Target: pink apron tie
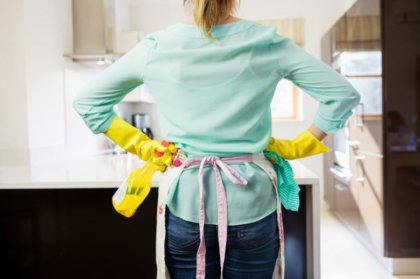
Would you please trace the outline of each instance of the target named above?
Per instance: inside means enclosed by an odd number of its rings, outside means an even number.
[[[227,239],[227,208],[226,195],[221,175],[218,167],[220,167],[231,182],[240,187],[244,187],[247,183],[247,180],[242,177],[235,169],[226,164],[228,162],[252,162],[252,154],[243,156],[220,158],[216,156],[209,156],[202,158],[188,158],[184,163],[184,168],[188,168],[192,165],[200,164],[198,177],[200,198],[199,220],[200,238],[200,242],[197,254],[197,264],[196,279],[200,279],[205,278],[205,261],[206,249],[204,235],[205,211],[205,207],[203,193],[203,180],[204,164],[211,164],[215,173],[217,192],[218,214],[218,232],[219,248],[221,271],[221,278],[223,278],[223,267],[224,263]]]

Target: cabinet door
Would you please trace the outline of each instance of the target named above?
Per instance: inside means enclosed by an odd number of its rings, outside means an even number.
[[[349,183],[340,180],[336,178],[334,180],[334,207],[336,211],[342,220],[352,229],[358,233],[360,228],[360,224],[359,201],[359,190],[358,185],[355,181],[356,165],[356,161],[354,158],[357,154],[355,149],[349,148],[348,154],[349,170],[352,175]],[[351,117],[348,123],[350,127],[353,117]]]
[[[338,214],[342,221],[353,230],[357,232],[359,231],[360,217],[358,206],[358,188],[354,185],[349,185],[345,184],[338,179],[334,179],[334,185],[335,189],[334,194],[334,204],[335,212]]]
[[[356,162],[357,170],[355,180],[359,189],[359,208],[361,216],[360,231],[362,237],[369,242],[380,255],[383,255],[384,245],[384,231],[383,208],[383,182],[382,178],[383,166],[382,167],[383,159],[381,156],[377,155],[376,156],[367,154],[360,151],[358,155],[357,164]]]
[[[58,264],[61,271],[60,276],[54,278],[79,278],[82,273],[84,278],[134,278],[136,273],[139,278],[156,278],[155,249],[156,216],[157,200],[157,188],[153,188],[148,196],[138,209],[133,217],[127,218],[117,213],[112,206],[111,198],[116,189],[82,189],[58,190],[58,211],[59,217],[57,227],[59,237],[58,242],[59,251]]]
[[[48,190],[0,190],[0,266],[1,278],[18,278],[22,279],[31,278],[57,278],[57,268],[55,263],[56,255],[56,240],[57,236],[55,223],[56,221],[55,202],[54,201],[55,197],[54,193]]]
[[[351,139],[360,142],[356,147],[360,150],[371,152],[377,154],[383,154],[383,148],[382,150],[383,142],[383,138],[382,117],[366,119],[362,121],[362,116],[358,115],[351,118],[349,122],[349,127],[350,131]]]
[[[386,180],[387,184],[385,200],[386,205],[385,209],[386,219],[386,256],[395,257],[420,257],[420,205],[419,201],[420,193],[420,154],[403,154],[393,154],[391,158],[387,158],[388,163],[386,175]]]
[[[383,191],[383,166],[382,143],[382,118],[371,119],[363,121],[359,118],[354,117],[349,122],[349,130],[350,138],[353,143],[350,149],[350,168],[353,175],[351,181],[351,187],[358,195],[357,202],[358,210],[360,215],[359,234],[366,244],[381,255],[383,254],[384,244]]]

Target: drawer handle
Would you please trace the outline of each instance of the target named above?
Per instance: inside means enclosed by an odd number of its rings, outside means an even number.
[[[357,106],[358,107],[361,107],[361,113],[359,113],[355,112],[361,117],[356,118],[356,126],[357,127],[363,128],[364,122],[365,113],[364,112],[364,104],[363,102],[359,102],[358,106],[357,105],[356,109],[357,111]],[[360,122],[358,121],[357,120],[358,119],[360,119]]]
[[[353,140],[349,140],[348,142],[347,140],[348,145],[353,148],[355,149],[359,148],[360,142],[360,141]]]
[[[367,157],[364,155],[356,155],[355,158],[355,160],[363,160]]]
[[[348,180],[351,177],[349,176],[351,175],[345,174],[339,171],[332,167],[331,166],[330,171],[331,173],[342,179]]]
[[[348,185],[337,183],[335,183],[335,188],[340,191],[345,191],[351,187]]]
[[[354,179],[358,182],[364,182],[365,180],[365,178],[363,177],[357,177]]]

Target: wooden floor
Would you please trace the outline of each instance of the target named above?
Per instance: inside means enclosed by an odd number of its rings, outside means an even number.
[[[358,242],[354,236],[345,228],[343,224],[338,221],[327,208],[325,202],[321,207],[321,279],[345,279],[349,278],[366,279],[420,279],[420,275],[416,276],[392,276],[387,271],[362,244]]]

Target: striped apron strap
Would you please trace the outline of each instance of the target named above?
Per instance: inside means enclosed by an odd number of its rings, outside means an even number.
[[[184,163],[184,168],[187,168],[193,165],[200,165],[198,178],[200,199],[199,220],[200,238],[200,242],[197,254],[197,260],[196,279],[205,279],[205,261],[206,251],[204,234],[205,212],[205,208],[203,192],[203,185],[204,165],[208,164],[212,165],[212,168],[215,173],[217,192],[218,216],[218,233],[221,274],[221,278],[223,278],[223,268],[225,256],[227,239],[227,206],[226,195],[221,174],[219,168],[223,171],[230,181],[239,187],[243,187],[247,184],[247,180],[240,175],[235,169],[226,164],[228,162],[252,162],[252,155],[245,155],[236,157],[222,158],[215,156],[209,156],[202,158],[188,158]]]

